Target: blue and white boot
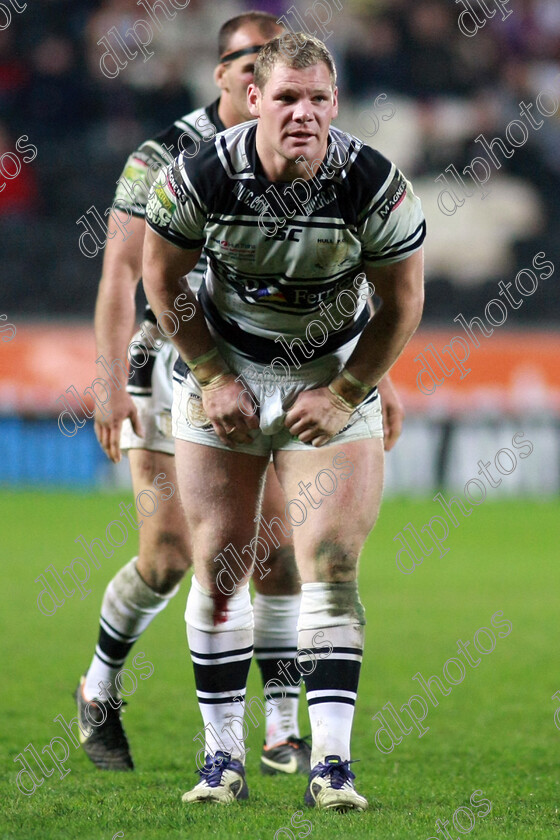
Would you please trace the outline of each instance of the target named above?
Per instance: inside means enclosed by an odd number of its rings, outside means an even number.
[[[204,768],[197,770],[202,780],[191,790],[183,794],[182,801],[186,803],[199,802],[206,802],[224,804],[230,804],[237,800],[247,800],[249,795],[245,776],[245,769],[242,763],[237,759],[233,759],[228,752],[217,751],[215,755],[206,755]]]
[[[368,806],[368,801],[355,790],[353,782],[355,776],[349,769],[350,760],[342,761],[338,755],[330,755],[325,757],[325,763],[319,763],[310,771],[308,788],[305,793],[305,803],[309,806],[324,810],[331,810],[343,813],[350,810],[365,811]]]

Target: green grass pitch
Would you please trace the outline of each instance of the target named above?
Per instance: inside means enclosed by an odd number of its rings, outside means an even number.
[[[29,797],[17,790],[15,756],[31,742],[38,751],[62,730],[52,719],[61,712],[67,720],[75,714],[71,694],[90,659],[96,639],[98,611],[103,590],[113,573],[136,552],[132,539],[90,575],[91,594],[81,601],[76,593],[51,617],[42,616],[35,603],[40,587],[33,581],[51,562],[60,572],[79,552],[73,541],[78,535],[101,536],[127,495],[3,492],[0,496],[4,525],[2,536],[2,636],[4,643],[2,690],[0,838],[52,840],[139,840],[191,838],[270,840],[295,837],[390,840],[438,838],[436,819],[449,820],[477,789],[492,803],[492,811],[470,828],[467,817],[458,818],[474,840],[556,839],[560,828],[559,807],[560,730],[555,727],[553,693],[560,689],[558,544],[560,513],[558,502],[486,501],[450,533],[446,557],[429,557],[407,577],[396,568],[394,535],[409,521],[419,528],[442,509],[432,501],[388,500],[361,561],[361,591],[368,617],[366,646],[353,738],[358,790],[369,798],[371,808],[364,814],[335,815],[303,808],[304,778],[262,777],[257,769],[263,728],[251,728],[247,765],[250,801],[230,807],[183,807],[179,795],[195,782],[193,737],[201,729],[182,619],[187,586],[137,644],[156,669],[131,698],[124,719],[138,770],[131,774],[99,773],[81,751],[70,745],[69,774],[61,780],[56,771]],[[475,669],[467,667],[464,680],[430,709],[424,725],[430,728],[422,738],[412,732],[388,755],[375,748],[373,715],[390,701],[397,709],[420,690],[412,675],[441,675],[446,660],[456,655],[457,639],[469,640],[500,609],[513,629]],[[258,671],[252,665],[248,696],[260,693]],[[300,703],[302,733],[309,731],[304,701]],[[294,829],[289,820],[298,809],[305,812]],[[452,839],[464,836],[450,824],[448,830]]]

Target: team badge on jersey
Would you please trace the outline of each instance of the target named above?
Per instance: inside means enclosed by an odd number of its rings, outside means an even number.
[[[348,243],[343,240],[338,240],[331,238],[318,238],[316,248],[317,265],[323,269],[341,265],[344,261],[348,252]]]

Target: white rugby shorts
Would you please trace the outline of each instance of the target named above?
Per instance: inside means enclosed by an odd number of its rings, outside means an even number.
[[[281,380],[271,374],[269,367],[248,361],[237,353],[232,347],[214,336],[220,352],[232,370],[241,374],[255,396],[260,421],[259,429],[251,432],[253,439],[252,444],[236,444],[233,451],[266,457],[276,450],[307,450],[311,444],[302,443],[298,438],[291,435],[284,425],[285,416],[297,396],[302,390],[328,384],[338,373],[354,348],[357,338],[336,352],[308,362],[297,369],[292,367],[289,380]],[[200,386],[190,372],[184,379],[175,372],[173,386],[172,430],[176,438],[231,451],[217,436],[203,409]],[[376,390],[359,404],[349,419],[349,423],[326,445],[333,445],[358,440],[383,437],[383,428],[380,398]]]

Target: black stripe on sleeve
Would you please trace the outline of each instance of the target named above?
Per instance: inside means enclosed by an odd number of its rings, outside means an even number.
[[[148,226],[164,239],[181,248],[188,250],[197,250],[201,249],[205,241],[204,239],[195,240],[191,240],[167,228],[163,228],[156,225],[148,219],[146,219]]]

